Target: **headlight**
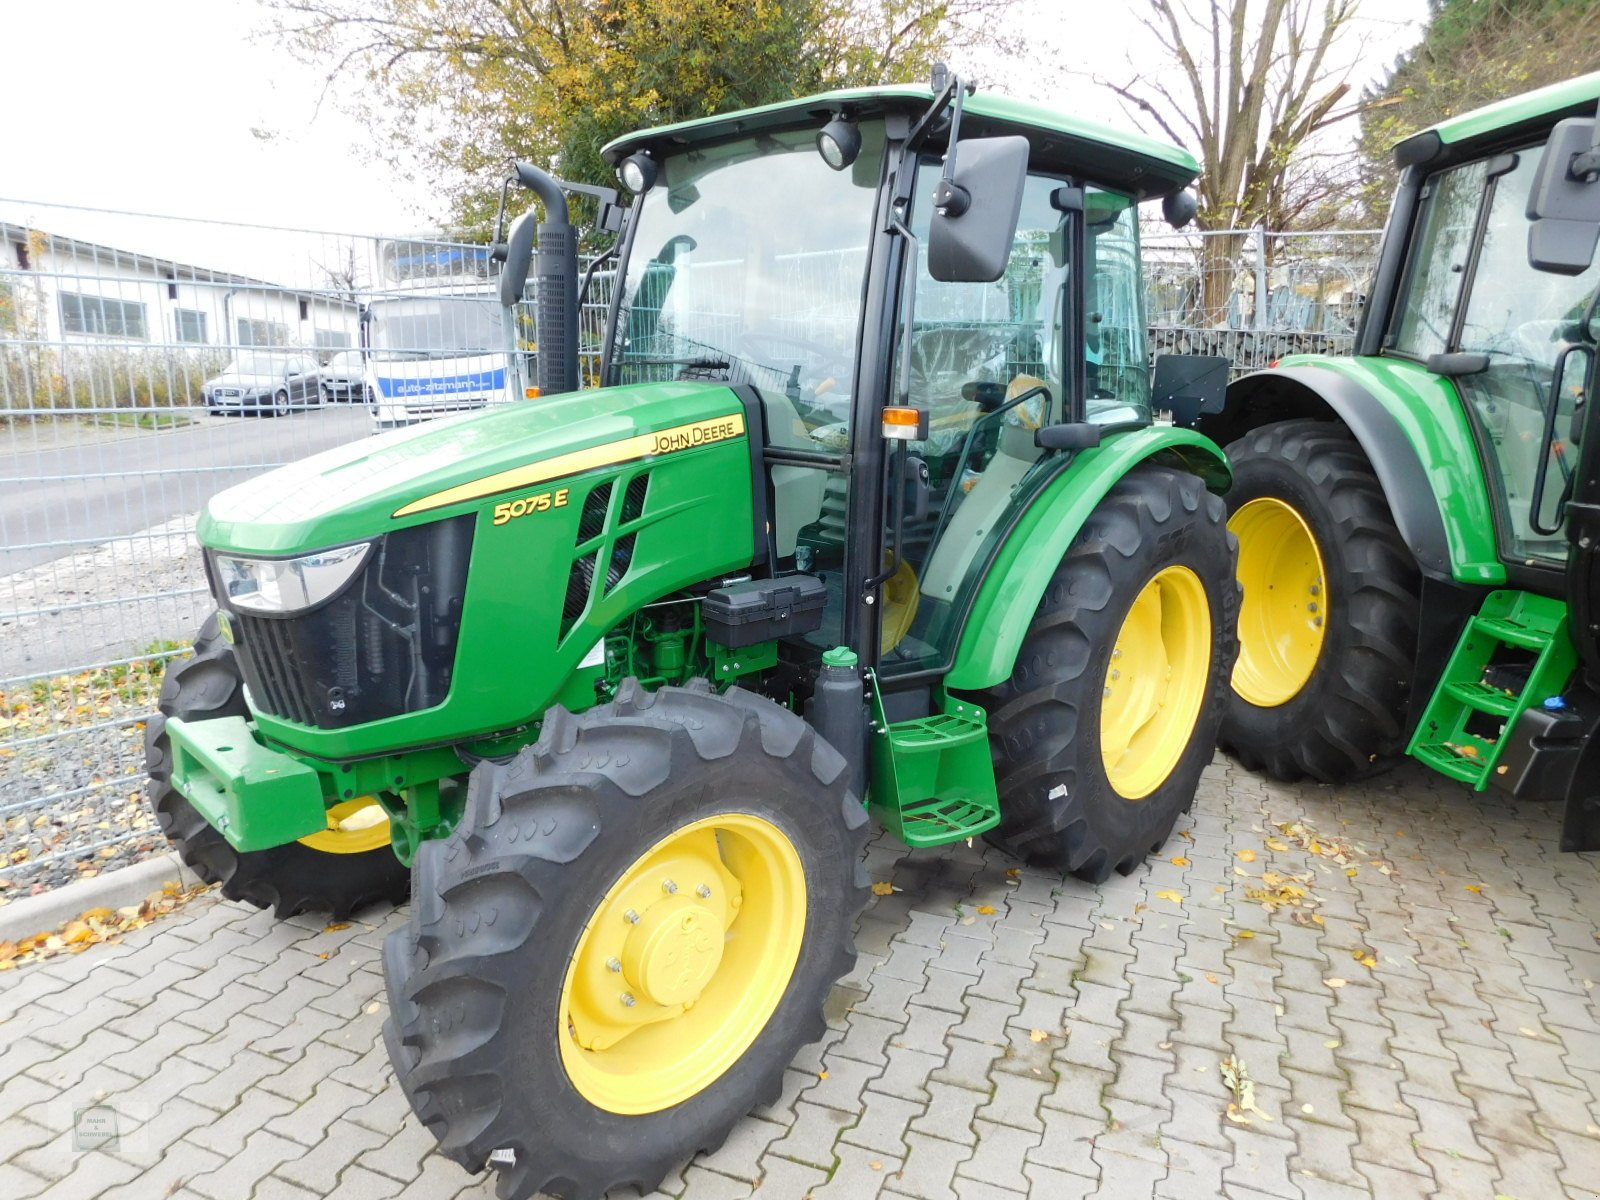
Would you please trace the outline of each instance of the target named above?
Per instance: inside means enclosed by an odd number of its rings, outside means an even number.
[[[283,614],[298,612],[318,605],[338,594],[360,569],[372,543],[360,543],[290,559],[256,559],[217,554],[214,560],[221,586],[228,601],[239,608],[250,611]]]

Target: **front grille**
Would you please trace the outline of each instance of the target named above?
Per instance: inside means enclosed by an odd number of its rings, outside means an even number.
[[[229,608],[241,670],[256,710],[294,722],[321,728],[340,728],[433,707],[446,699],[452,680],[473,527],[471,514],[386,534],[373,549],[359,573],[337,597],[308,612],[280,618]]]

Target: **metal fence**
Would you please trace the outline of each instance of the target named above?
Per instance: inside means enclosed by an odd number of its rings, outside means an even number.
[[[277,465],[371,435],[377,416],[418,416],[459,406],[462,396],[439,364],[479,352],[506,363],[497,323],[497,269],[481,245],[163,218],[0,201],[18,219],[0,222],[0,900],[113,866],[161,842],[146,800],[142,740],[167,661],[180,654],[211,606],[192,529],[209,496]],[[1347,349],[1376,242],[1375,235],[1238,235],[1208,248],[1208,235],[1147,235],[1148,303],[1154,348],[1226,353],[1245,366],[1303,347]],[[595,379],[611,278],[600,271],[593,281],[580,328],[585,379]],[[411,370],[394,395],[367,393],[361,346]],[[517,354],[532,348],[531,318],[524,316]]]

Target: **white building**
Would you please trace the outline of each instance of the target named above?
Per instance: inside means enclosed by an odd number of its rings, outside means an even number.
[[[107,346],[189,349],[271,345],[329,352],[358,344],[358,303],[331,293],[284,287],[266,281],[128,251],[0,222],[0,285],[7,285],[16,303],[35,325],[27,336],[60,347]]]

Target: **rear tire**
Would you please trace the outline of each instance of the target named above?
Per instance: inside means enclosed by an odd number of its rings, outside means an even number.
[[[1235,482],[1227,497],[1232,525],[1241,531],[1241,577],[1248,589],[1251,557],[1258,552],[1238,514],[1251,501],[1272,500],[1299,516],[1320,558],[1322,579],[1318,608],[1322,620],[1320,649],[1305,681],[1288,698],[1278,699],[1294,685],[1263,695],[1248,683],[1250,666],[1265,653],[1251,630],[1260,629],[1253,606],[1265,601],[1246,590],[1241,626],[1241,658],[1220,736],[1220,746],[1247,768],[1287,782],[1307,777],[1330,784],[1369,776],[1390,766],[1403,750],[1420,621],[1420,576],[1368,459],[1346,427],[1326,421],[1296,420],[1262,426],[1228,446]]]
[[[1234,546],[1225,526],[1225,506],[1192,474],[1147,464],[1126,475],[1097,507],[1060,562],[1027,631],[1010,680],[977,697],[988,710],[1003,821],[991,839],[1028,862],[1100,883],[1114,870],[1127,874],[1167,839],[1178,816],[1191,807],[1201,772],[1211,760],[1236,650],[1238,591],[1233,572]],[[1104,733],[1115,724],[1123,700],[1107,697],[1107,689],[1134,685],[1134,677],[1112,679],[1124,659],[1114,658],[1134,607],[1164,581],[1183,584],[1168,602],[1174,622],[1187,610],[1188,627],[1204,644],[1205,660],[1174,658],[1172,678],[1182,678],[1186,660],[1202,673],[1188,672],[1187,710],[1162,751],[1170,765],[1151,789],[1131,799],[1118,788],[1140,778],[1138,763],[1108,765],[1103,750]],[[1193,599],[1189,610],[1180,605],[1185,594]]]
[[[499,1170],[498,1196],[516,1200],[544,1191],[571,1200],[595,1200],[610,1189],[632,1185],[643,1195],[687,1155],[716,1149],[751,1107],[775,1100],[794,1054],[824,1033],[823,1000],[855,961],[852,926],[868,895],[861,859],[868,827],[861,801],[848,791],[844,760],[794,713],[737,688],[719,697],[703,684],[648,693],[631,680],[612,703],[575,716],[559,708],[547,712],[540,740],[506,765],[484,763],[473,771],[464,818],[448,839],[425,843],[418,854],[410,926],[389,936],[383,953],[391,1014],[383,1033],[401,1088],[446,1155],[470,1171]],[[735,911],[705,944],[724,946],[684,1012],[661,1014],[650,971],[669,960],[677,984],[699,950],[677,949],[667,960],[629,957],[659,931],[657,906],[695,905],[725,895]],[[727,882],[700,890],[715,871],[652,869],[663,846],[676,849],[709,823],[717,829],[716,850],[743,885],[741,908]],[[795,853],[791,888],[753,889],[749,864],[761,858],[738,834],[740,822],[770,830]],[[635,1027],[607,1048],[583,1048],[584,1020],[621,1020],[647,1013],[666,1019]],[[764,925],[777,896],[798,894],[802,917]],[[771,945],[792,956],[788,976],[762,956]],[[680,1071],[691,1081],[673,1090],[659,1080]],[[760,993],[768,1006],[745,1007],[745,995]]]
[[[402,904],[408,895],[409,873],[388,845],[357,853],[327,853],[297,842],[254,852],[237,852],[171,784],[172,754],[166,719],[201,720],[230,716],[250,717],[233,648],[220,635],[217,615],[210,616],[195,637],[193,657],[171,661],[167,668],[157,713],[146,728],[146,760],[151,782],[150,799],[160,826],[185,863],[206,882],[220,884],[224,896],[274,910],[280,920],[304,911],[330,911],[338,921],[371,904]]]

